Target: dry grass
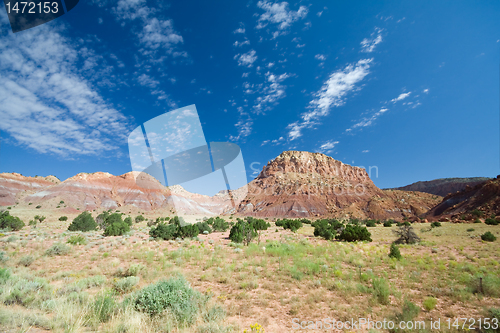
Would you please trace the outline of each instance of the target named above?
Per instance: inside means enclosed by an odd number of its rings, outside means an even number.
[[[317,320],[329,317],[344,320],[369,316],[373,319],[391,318],[400,312],[406,298],[421,308],[419,320],[428,321],[432,318],[484,317],[486,308],[500,307],[500,242],[482,242],[477,236],[487,231],[500,235],[500,227],[482,224],[449,224],[430,230],[428,224],[416,224],[415,229],[422,240],[422,244],[400,247],[403,259],[399,261],[388,258],[390,244],[395,238],[390,229],[380,226],[369,228],[374,242],[352,244],[326,241],[312,237],[313,228],[306,226],[293,233],[273,226],[262,233],[260,245],[254,243],[247,247],[231,244],[227,237],[230,232],[198,236],[201,241],[150,241],[145,221],[134,225],[132,235],[103,238],[100,232],[85,233],[87,245],[72,245],[68,254],[49,257],[45,253],[53,244],[66,242],[72,233],[62,231],[69,224],[49,219],[35,229],[25,228],[2,238],[0,245],[10,258],[1,265],[9,268],[17,283],[36,289],[36,296],[28,301],[18,300],[10,294],[17,286],[8,284],[1,291],[0,324],[2,328],[26,331],[31,327],[57,332],[103,331],[108,332],[155,332],[169,330],[176,332],[239,332],[257,322],[268,332],[292,331],[292,319]],[[126,305],[126,298],[157,280],[181,273],[197,291],[211,295],[211,304],[218,304],[226,311],[226,317],[215,322],[205,322],[200,318],[192,328],[180,328],[167,318],[150,318]],[[99,294],[115,289],[117,306],[107,322],[91,323],[88,318],[89,306]],[[422,303],[431,297],[437,300],[435,307],[427,311]],[[480,275],[483,279],[484,294],[477,292]],[[28,268],[23,264],[27,255],[33,259]],[[18,239],[8,242],[3,240],[13,235]],[[126,280],[127,275],[139,277]],[[476,231],[467,232],[472,225]],[[42,286],[33,287],[35,281]]]

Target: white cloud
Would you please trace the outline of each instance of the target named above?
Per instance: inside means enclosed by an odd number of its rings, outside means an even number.
[[[317,54],[316,56],[315,54],[315,59],[322,61],[326,60],[326,56],[322,54]]]
[[[235,34],[244,34],[245,32],[245,26],[241,21],[240,23],[240,27],[232,32]]]
[[[362,52],[369,53],[373,52],[378,44],[382,42],[382,35],[383,29],[377,28],[374,30],[376,31],[371,34],[370,38],[367,38],[363,39],[361,43],[360,42],[362,48]]]
[[[336,145],[340,142],[338,141],[333,141],[331,140],[324,143],[319,147],[318,151],[322,153],[331,153]]]
[[[366,153],[370,152],[370,150],[363,150],[362,153]]]
[[[376,112],[370,117],[366,117],[364,118],[360,121],[355,124],[351,127],[347,129],[346,128],[346,132],[351,132],[356,129],[360,128],[367,127],[373,124],[375,120],[383,114],[389,110],[386,108],[382,108],[377,112]]]
[[[397,98],[392,99],[391,102],[395,103],[399,101],[403,100],[408,97],[412,93],[410,92],[406,93],[404,93],[400,94]]]
[[[155,80],[149,76],[145,74],[141,74],[138,78],[138,82],[143,86],[145,86],[151,88],[155,88],[159,83],[159,81]]]
[[[323,11],[319,11],[321,12],[317,12],[316,14],[318,17],[322,17],[321,16],[323,13]]]
[[[248,40],[246,40],[242,42],[236,41],[235,42],[233,45],[237,47],[241,47],[245,45],[250,45],[250,41]]]
[[[267,80],[263,85],[263,87],[260,91],[261,96],[257,97],[255,101],[254,110],[257,114],[262,113],[271,109],[278,101],[286,96],[285,92],[286,86],[281,83],[292,75],[285,73],[280,75],[276,75],[268,71],[265,75]]]
[[[285,142],[285,138],[282,136],[277,139],[271,140],[266,140],[262,142],[261,146],[263,146],[269,144],[273,145],[274,146],[281,144]]]
[[[80,74],[86,63],[79,62],[81,54],[93,54],[88,49],[83,52],[81,42],[73,42],[64,36],[62,28],[55,28],[51,25],[43,25],[19,34],[8,33],[0,37],[0,70],[2,74],[0,78],[0,129],[10,135],[18,144],[29,147],[41,153],[51,153],[67,157],[82,155],[108,155],[124,142],[129,131],[128,121],[124,115],[104,100],[91,83]]]
[[[156,18],[151,18],[145,22],[141,33],[139,33],[139,38],[142,44],[146,47],[153,50],[162,49],[166,50],[169,53],[173,53],[173,48],[176,44],[183,43],[183,39],[173,28],[173,20],[160,20]]]
[[[428,94],[429,93],[429,89],[427,88],[428,89],[424,89],[423,92],[424,93]]]
[[[327,116],[332,108],[343,105],[345,96],[351,91],[357,89],[356,85],[364,79],[369,73],[370,64],[373,59],[361,59],[355,65],[351,64],[340,70],[333,72],[328,79],[323,85],[321,89],[314,94],[314,98],[308,107],[309,110],[301,115],[301,120],[295,122],[288,125],[289,131],[289,138],[293,140],[301,136],[303,128],[310,128],[318,123],[319,118]]]
[[[234,58],[234,59],[238,59],[238,65],[241,66],[252,67],[253,63],[257,60],[256,51],[252,49],[246,53],[239,55],[241,54],[237,54]]]
[[[304,18],[307,16],[308,10],[306,6],[300,6],[297,11],[289,10],[288,8],[289,4],[286,2],[277,3],[273,3],[265,0],[257,2],[257,6],[265,12],[259,16],[258,22],[257,29],[261,29],[265,27],[270,23],[276,24],[279,31],[287,30],[294,22]]]

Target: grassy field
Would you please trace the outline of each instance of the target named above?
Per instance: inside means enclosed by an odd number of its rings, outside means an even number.
[[[6,233],[0,239],[1,252],[0,289],[0,330],[10,332],[242,332],[258,332],[296,332],[292,322],[319,321],[325,318],[347,321],[353,319],[424,321],[428,332],[430,320],[441,319],[442,331],[462,331],[462,328],[442,328],[447,319],[466,318],[489,318],[500,315],[500,225],[442,223],[442,227],[431,229],[429,224],[413,224],[422,241],[419,245],[400,245],[402,260],[388,258],[389,247],[396,238],[391,231],[398,227],[369,227],[373,241],[369,243],[350,243],[322,240],[313,236],[313,228],[307,225],[294,233],[274,225],[262,232],[260,244],[255,241],[247,247],[229,242],[228,232],[199,235],[197,239],[177,241],[157,241],[150,238],[146,221],[134,225],[132,231],[125,236],[103,237],[102,232],[75,233],[64,231],[73,217],[66,222],[50,219],[34,228],[27,226],[19,231]],[[158,290],[165,297],[166,310],[157,315],[148,302]],[[499,238],[496,242],[483,242],[479,236],[488,230]],[[369,331],[365,326],[361,331]]]

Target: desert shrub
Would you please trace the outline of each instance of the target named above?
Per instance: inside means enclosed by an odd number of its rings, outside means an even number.
[[[433,222],[431,224],[431,228],[437,227],[441,227],[442,226],[440,222],[438,221]]]
[[[474,221],[474,223],[482,223],[480,219],[478,218],[477,217]]]
[[[39,209],[43,206],[39,205],[38,205],[34,208]]]
[[[427,297],[423,302],[422,304],[425,310],[430,311],[434,309],[437,304],[437,299],[433,297]]]
[[[124,219],[124,222],[130,226],[132,226],[133,222],[131,217],[129,215],[128,217]]]
[[[68,219],[68,217],[66,216],[62,216],[57,220],[62,221],[67,221]]]
[[[400,225],[398,229],[394,230],[393,231],[397,237],[399,238],[394,241],[394,243],[399,244],[412,244],[416,243],[420,241],[420,239],[415,232],[412,226],[410,225]]]
[[[374,220],[366,220],[365,223],[366,227],[375,227],[376,225],[376,221]]]
[[[392,225],[394,221],[392,220],[386,220],[385,222],[384,220],[383,226],[386,227],[392,227]]]
[[[5,251],[0,251],[0,263],[4,263],[8,261],[10,258]]]
[[[177,225],[173,224],[170,224],[160,223],[154,227],[150,229],[149,235],[154,238],[160,238],[164,240],[169,240],[177,238],[177,229],[178,229]]]
[[[498,225],[499,223],[499,221],[493,218],[488,218],[485,220],[485,224],[490,225]]]
[[[385,305],[389,304],[389,297],[390,293],[389,286],[387,282],[384,278],[373,278],[372,282],[373,292],[374,297],[376,298],[379,303]]]
[[[335,238],[339,240],[351,242],[358,241],[366,241],[370,242],[372,241],[371,237],[371,233],[368,231],[366,227],[358,226],[360,225],[347,224],[340,234],[335,237]]]
[[[477,209],[475,209],[470,213],[474,216],[478,217],[482,217],[484,214],[485,213]]]
[[[208,231],[206,232],[210,233],[212,232],[212,229],[207,222],[199,222],[195,224],[198,227],[199,233],[204,233],[204,231]]]
[[[231,228],[229,237],[232,242],[237,243],[243,243],[247,245],[258,235],[254,227],[254,225],[244,220],[238,219],[235,225]]]
[[[496,237],[489,231],[487,232],[482,235],[481,234],[481,239],[484,241],[492,242],[496,240]]]
[[[80,235],[72,235],[68,238],[67,243],[74,245],[83,245],[87,244],[87,240],[84,236]]]
[[[404,304],[403,302],[402,312],[397,314],[396,314],[394,322],[396,323],[405,322],[409,322],[411,321],[418,316],[420,312],[420,308],[409,300],[405,299]],[[395,326],[398,327],[398,325]],[[390,330],[393,331],[395,330]]]
[[[476,230],[473,228],[469,228],[465,231],[470,232],[472,232]]]
[[[495,323],[500,323],[500,308],[489,308],[486,312],[485,318],[489,318],[491,323],[497,322]],[[487,333],[500,332],[500,328],[498,327],[495,328],[485,329],[483,332]],[[496,318],[496,322],[495,320]]]
[[[125,277],[116,281],[113,286],[114,290],[115,290],[120,293],[125,293],[130,292],[133,288],[139,281],[140,278],[136,276],[128,276],[130,277]]]
[[[211,218],[206,221],[209,225],[211,225],[214,232],[224,232],[228,230],[229,228],[229,223],[227,222],[223,219],[219,217],[215,217],[217,218]]]
[[[81,231],[83,232],[95,230],[97,229],[97,225],[90,212],[84,211],[86,212],[83,212],[75,218],[69,226],[68,229],[70,231]]]
[[[160,314],[167,310],[176,320],[182,326],[193,324],[197,318],[204,299],[201,293],[193,289],[183,277],[174,277],[167,280],[163,280],[148,286],[139,291],[134,302],[134,306],[137,311],[143,312],[153,316]]]
[[[22,220],[17,217],[11,216],[9,212],[7,211],[4,211],[0,212],[0,229],[9,229],[15,231],[17,231],[21,229],[25,226],[25,224]]]
[[[7,268],[0,268],[0,284],[4,284],[10,279],[11,273],[9,269]]]
[[[215,322],[223,320],[226,316],[226,312],[223,307],[219,305],[215,305],[209,309],[208,310],[203,316],[204,321],[207,322]]]
[[[475,274],[474,276],[470,276],[468,283],[468,287],[469,291],[475,294],[478,293],[482,293],[491,297],[500,297],[500,277],[494,274]]]
[[[26,255],[22,257],[21,257],[18,263],[23,266],[28,267],[32,264],[35,260],[34,256],[30,255]]]
[[[107,292],[102,292],[96,296],[94,300],[91,304],[89,314],[91,322],[103,323],[109,321],[113,315],[117,310],[117,306],[115,298],[111,293]]]
[[[270,223],[262,219],[258,219],[253,217],[247,217],[246,216],[245,221],[253,226],[255,230],[267,230],[269,226],[270,228]]]
[[[296,219],[282,219],[284,220],[279,220],[274,223],[278,226],[282,226],[284,229],[288,229],[292,231],[293,232],[295,232],[303,226],[302,220]]]
[[[105,236],[120,236],[124,234],[129,231],[130,231],[130,227],[127,223],[122,220],[122,215],[118,213],[114,213],[110,215],[105,219],[105,223],[106,227],[104,233]]]
[[[135,222],[138,223],[144,221],[145,219],[142,215],[138,215],[137,217],[136,215]]]
[[[197,236],[200,232],[197,225],[193,224],[188,224],[184,226],[180,226],[178,229],[178,237],[183,238],[192,238]]]
[[[335,219],[322,219],[314,222],[310,225],[314,228],[314,237],[321,237],[327,240],[333,240],[337,234],[344,226],[342,223]]]
[[[45,251],[45,255],[50,256],[60,256],[68,254],[70,250],[70,248],[66,245],[62,243],[55,243],[49,248]]]
[[[402,257],[399,248],[395,243],[391,244],[389,256],[390,258],[394,258],[398,260],[400,260]]]

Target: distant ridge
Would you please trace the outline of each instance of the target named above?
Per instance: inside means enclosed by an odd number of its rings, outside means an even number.
[[[437,179],[429,181],[421,181],[417,182],[401,187],[393,188],[394,190],[413,191],[417,191],[441,196],[445,196],[451,193],[464,190],[468,186],[472,187],[476,185],[480,184],[492,179],[487,177],[471,177],[469,178],[445,178]]]

